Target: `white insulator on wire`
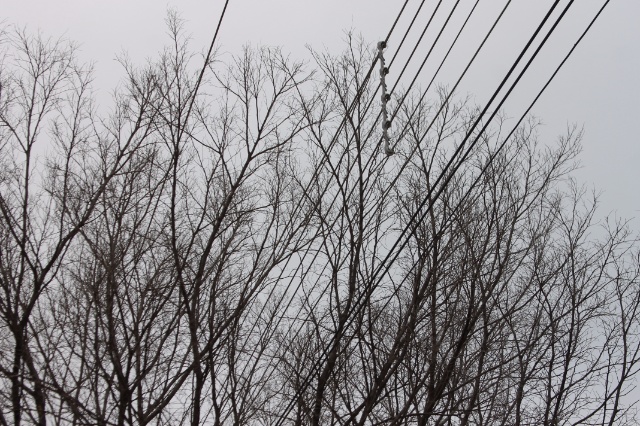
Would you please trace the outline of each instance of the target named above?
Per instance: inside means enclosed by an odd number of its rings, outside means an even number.
[[[390,95],[387,93],[386,76],[389,72],[388,68],[385,65],[385,60],[383,55],[383,51],[386,47],[386,41],[382,41],[377,44],[378,50],[378,57],[380,61],[380,73],[382,92],[381,100],[382,104],[382,122],[383,138],[385,142],[384,147],[385,153],[389,156],[394,154],[394,150],[391,148],[390,143],[389,130],[391,126],[391,120],[388,119],[387,104],[390,99]]]

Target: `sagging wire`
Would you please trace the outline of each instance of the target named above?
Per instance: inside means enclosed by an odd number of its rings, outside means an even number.
[[[393,155],[395,151],[390,146],[389,128],[391,127],[391,121],[388,117],[387,104],[390,99],[390,94],[387,93],[386,76],[389,72],[389,70],[385,65],[385,60],[383,55],[383,51],[386,47],[386,41],[381,41],[377,44],[378,50],[378,58],[380,61],[380,77],[381,81],[380,83],[382,90],[381,100],[382,104],[382,120],[383,138],[385,142],[384,149],[387,156]]]

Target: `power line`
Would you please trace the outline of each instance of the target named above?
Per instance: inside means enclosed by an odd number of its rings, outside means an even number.
[[[526,69],[526,68],[525,68],[519,77],[513,85],[507,94],[503,99],[503,103],[504,102],[511,92],[511,91],[515,86]],[[537,55],[537,53],[545,42],[546,42],[546,40],[551,33],[552,32],[550,32],[545,39],[536,52]],[[452,176],[455,171],[460,164],[459,162],[458,164],[454,171],[448,176]],[[565,11],[562,16],[558,20],[556,23],[557,26],[557,24],[564,14],[570,5],[569,5]],[[528,69],[528,66],[531,62],[534,59],[532,58],[527,65],[527,67]],[[448,182],[449,179],[447,179],[445,183]],[[495,114],[495,112],[492,116],[492,119]],[[554,31],[552,30],[555,29],[555,25],[554,28],[550,31]],[[468,153],[470,151],[467,151],[467,155]],[[491,101],[490,102],[488,105],[490,105]],[[443,188],[445,185],[442,186],[442,187]],[[500,89],[499,87],[498,92]],[[490,118],[489,123],[491,120]],[[464,161],[464,156],[463,159]],[[535,55],[534,56],[535,58]],[[492,99],[493,101],[493,98]],[[486,112],[486,109],[485,110]],[[486,126],[485,127],[486,129]],[[477,139],[476,140],[477,142]],[[475,141],[474,142],[475,144]],[[466,155],[465,156],[466,158]],[[384,262],[383,263],[384,265]]]
[[[180,128],[179,131],[178,140],[180,140],[184,131],[186,127],[186,122],[189,117],[198,91],[203,79],[204,75],[209,63],[210,63],[213,52],[214,45],[220,30],[222,22],[226,12],[229,1],[230,0],[226,0],[215,30],[213,37],[206,55],[204,63],[200,72],[197,79],[195,87],[192,93],[187,112],[184,119],[185,125]]]
[[[480,122],[481,119],[521,59],[524,55],[539,32],[559,2],[559,0],[557,0],[551,8],[530,39],[507,74],[504,78],[483,110],[475,121],[471,128],[462,142],[456,150],[434,183],[432,188],[436,187],[444,176],[447,175],[440,187],[432,198],[433,189],[429,190],[426,196],[420,204],[403,230],[400,236],[393,245],[385,259],[380,263],[379,271],[386,268],[387,271],[396,258],[398,253],[407,243],[408,239],[401,243],[402,238],[413,224],[421,223],[426,213],[420,213],[430,199],[432,204],[438,198],[475,145],[479,139],[477,136],[464,153],[462,159],[454,165],[454,160],[462,151],[466,142]],[[502,99],[501,101],[479,132],[480,136],[485,131],[501,106],[506,100],[550,36],[575,0],[570,1],[538,47],[532,56]],[[399,244],[400,248],[394,256],[391,255]],[[391,260],[385,267],[385,265],[390,258]],[[452,168],[450,172],[446,171],[450,168]]]
[[[422,0],[410,23],[401,40],[397,48],[395,53],[390,62],[390,66],[393,64],[398,54],[406,39],[416,20],[426,0]],[[390,39],[389,38],[388,36],[386,40]]]
[[[295,397],[293,401],[292,399],[292,403],[295,403],[294,401],[295,399]],[[326,354],[326,351],[323,353]],[[501,13],[500,18],[502,15]],[[290,406],[291,408],[291,403]],[[288,410],[290,409],[289,407]],[[498,19],[499,19],[499,18],[498,17]],[[494,25],[495,27],[495,24]],[[314,256],[314,258],[315,258],[315,257]],[[305,384],[305,386],[306,386],[306,385]],[[297,397],[296,396],[296,398],[297,398]]]
[[[547,83],[536,97],[530,106],[497,151],[491,156],[490,160],[484,167],[474,183],[458,205],[461,205],[465,198],[470,194],[471,190],[477,183],[485,172],[497,154],[504,146],[521,123],[524,118],[529,112],[542,93],[556,74],[559,69],[564,63],[573,50],[572,50],[563,61]],[[545,43],[573,2],[570,2],[567,6],[536,50],[536,51],[516,80],[512,85],[508,93],[504,96],[503,101],[508,97],[511,91],[517,84],[520,79],[537,54]],[[464,157],[456,166],[453,171],[449,174],[449,178],[445,183],[441,185],[433,200],[437,199],[447,185],[449,179],[453,175],[465,159]],[[417,210],[419,212],[427,201],[431,199],[430,195],[427,196],[421,205]],[[473,146],[470,146],[465,154],[465,158],[473,147]],[[424,218],[426,212],[421,215],[419,222],[421,222]],[[407,274],[400,285],[406,280],[409,275]],[[495,114],[495,112],[488,121],[489,123]],[[477,137],[472,145],[474,145],[478,139]],[[411,269],[411,270],[416,266],[415,262]],[[482,134],[484,130],[480,132]],[[432,206],[433,201],[431,203]]]
[[[576,42],[557,67],[525,111],[522,114],[520,118],[513,127],[494,152],[490,154],[489,159],[483,167],[464,195],[459,201],[452,211],[457,210],[471,193],[487,170],[498,155],[506,145],[527,116],[563,66],[573,53],[576,48],[591,28],[611,0],[607,0],[600,9],[580,36]],[[416,264],[415,262],[397,287],[399,289],[409,276],[409,273],[415,268]],[[433,245],[433,240],[427,249],[431,249]],[[420,220],[425,219],[423,214]],[[384,305],[380,310],[384,310]],[[446,187],[443,184],[442,188]]]
[[[514,70],[517,65],[531,45],[559,2],[558,0],[553,5],[530,39],[501,83],[468,133],[463,142],[454,154],[436,181],[433,187],[437,186],[449,167],[451,167],[455,158],[461,151],[468,138],[478,125],[480,121]],[[399,250],[395,255],[391,255],[400,243],[400,250],[405,246],[408,240],[401,243],[404,235],[412,224],[417,218],[417,213],[423,209],[425,204],[431,197],[432,190],[430,190],[426,197],[401,234],[390,250],[388,254],[374,273],[374,277],[384,269],[388,270],[397,257]],[[572,0],[567,6],[539,46],[536,50],[534,54],[502,100],[483,128],[480,134],[482,134],[490,122],[529,66],[567,11],[574,1]],[[453,167],[453,171],[449,173],[440,189],[436,194],[433,200],[437,199],[446,185],[460,166],[460,162]],[[336,334],[333,338],[321,356],[323,357],[327,355],[329,347],[335,344]],[[359,310],[363,299],[362,295],[356,301],[356,314]],[[306,388],[311,377],[309,375],[301,388]],[[375,287],[371,286],[364,294],[369,295]],[[300,396],[300,391],[298,391],[295,396],[294,400]],[[315,362],[313,370],[315,371],[319,362]],[[378,281],[380,281],[386,272],[383,273]],[[471,144],[474,145],[478,138]],[[351,315],[351,320],[355,317]],[[293,400],[289,405],[293,404]]]

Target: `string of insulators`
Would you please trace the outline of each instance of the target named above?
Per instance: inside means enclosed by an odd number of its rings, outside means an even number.
[[[390,155],[394,154],[394,150],[391,148],[390,143],[389,130],[391,126],[391,121],[388,117],[387,104],[390,99],[390,96],[387,92],[387,87],[385,78],[389,71],[385,64],[385,60],[383,55],[383,51],[386,47],[386,41],[380,41],[377,46],[378,48],[378,57],[380,61],[380,82],[382,89],[381,101],[382,103],[382,125],[385,153],[390,156]]]

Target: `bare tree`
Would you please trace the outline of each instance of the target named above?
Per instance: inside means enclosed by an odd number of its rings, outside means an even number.
[[[480,133],[473,125],[479,110],[442,88],[426,100],[418,89],[392,99],[395,156],[383,154],[377,83],[370,71],[376,57],[368,46],[349,35],[347,50],[339,56],[313,51],[314,73],[274,48],[246,49],[237,57],[207,56],[204,64],[190,49],[180,20],[172,13],[167,20],[171,42],[155,61],[141,68],[122,58],[126,78],[113,97],[114,107],[106,116],[98,112],[91,94],[91,69],[77,64],[74,45],[14,31],[4,34],[0,87],[0,148],[3,162],[0,183],[0,329],[0,424],[375,424],[457,425],[470,424],[623,424],[634,420],[626,398],[640,358],[639,242],[626,222],[595,220],[597,202],[570,178],[583,136],[574,128],[552,145],[539,143],[533,117],[510,132],[511,121],[501,117]],[[470,147],[466,155],[451,158],[458,147]]]
[[[57,320],[49,315],[43,302],[48,294],[58,292],[60,285],[59,277],[69,261],[68,256],[78,236],[93,219],[112,182],[145,144],[152,131],[151,85],[119,99],[112,123],[102,123],[96,119],[90,91],[91,70],[76,63],[74,46],[61,40],[46,40],[39,36],[33,37],[22,31],[15,31],[3,38],[3,48],[6,52],[1,75],[0,123],[2,131],[3,172],[1,181],[0,210],[2,217],[2,307],[2,394],[3,406],[2,421],[7,424],[9,413],[13,424],[20,424],[23,419],[31,423],[42,424],[46,422],[51,387],[56,388],[47,378],[56,345],[55,340],[40,341],[48,334],[56,335]]]

